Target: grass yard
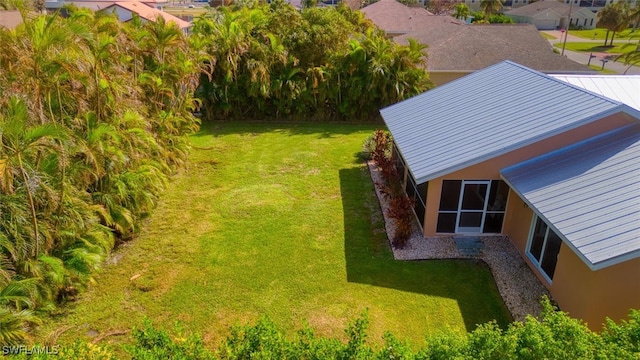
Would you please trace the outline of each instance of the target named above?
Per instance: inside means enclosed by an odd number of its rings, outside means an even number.
[[[552,40],[557,38],[556,37],[552,35],[546,33],[542,31],[539,32],[542,37],[548,40]]]
[[[595,40],[600,39],[604,41],[605,37],[607,33],[607,30],[603,28],[596,28],[598,29],[584,30],[570,30],[570,34],[574,36],[581,37],[587,39]],[[636,39],[636,40],[640,38],[640,29],[627,29],[621,32],[616,32],[614,40],[632,39]],[[611,37],[611,32],[609,32],[609,37]]]
[[[628,47],[627,42],[622,43],[614,42],[614,47],[606,46],[602,46],[602,43],[584,42],[566,42],[566,50],[574,51],[579,52],[595,52],[615,54],[619,54],[629,52],[635,50],[635,44],[631,44],[633,45]],[[554,46],[561,49],[564,45],[561,43],[555,43]]]
[[[194,145],[189,169],[175,178],[139,237],[117,250],[94,286],[66,311],[42,326],[36,341],[42,341],[57,331],[59,345],[79,338],[88,340],[114,330],[125,330],[140,325],[146,316],[155,324],[172,330],[178,320],[186,330],[201,332],[210,348],[216,346],[234,324],[252,323],[266,315],[289,334],[307,324],[319,334],[343,338],[346,325],[368,308],[371,342],[380,343],[385,329],[418,345],[423,343],[424,335],[444,330],[469,331],[477,324],[495,319],[504,327],[511,319],[498,293],[489,270],[484,264],[471,261],[394,262],[389,250],[368,170],[357,157],[364,139],[376,128],[372,125],[223,123],[205,126],[193,139]],[[121,344],[130,342],[129,335],[106,337],[101,343]]]

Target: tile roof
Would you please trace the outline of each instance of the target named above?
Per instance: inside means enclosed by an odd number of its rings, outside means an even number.
[[[533,24],[514,24],[470,25],[450,23],[439,23],[426,27],[421,30],[394,38],[398,43],[408,43],[407,38],[413,38],[428,46],[426,50],[428,55],[427,68],[429,72],[470,72],[481,69],[504,60],[510,60],[539,71],[547,73],[594,73],[592,69],[553,52],[553,48],[546,39],[542,38]]]
[[[551,75],[552,77],[618,101],[626,104],[640,111],[640,75]]]
[[[419,184],[523,147],[618,112],[625,112],[640,120],[640,112],[622,103],[571,85],[515,63],[506,61],[473,73],[381,110],[381,114],[412,174]]]
[[[438,16],[434,15],[422,7],[410,7],[400,3],[395,0],[381,0],[359,10],[369,19],[388,34],[393,36],[396,35],[409,33],[415,31],[431,26],[431,24],[438,24],[442,22],[462,23],[462,22],[450,16]]]
[[[189,27],[192,25],[190,23],[179,18],[175,16],[165,12],[149,6],[137,1],[118,1],[114,2],[113,6],[117,6],[125,9],[135,13],[142,18],[148,21],[154,21],[161,16],[167,22],[172,22],[176,24],[180,29],[184,29]]]
[[[591,269],[596,270],[631,259],[640,257],[640,122],[601,135],[576,144],[504,169],[501,174],[509,184],[528,204],[583,260]]]

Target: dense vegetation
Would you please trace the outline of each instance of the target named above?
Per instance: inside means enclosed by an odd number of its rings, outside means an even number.
[[[266,318],[252,326],[236,326],[222,344],[214,351],[207,349],[199,335],[186,332],[177,325],[174,334],[155,328],[147,321],[142,328],[134,330],[135,343],[127,348],[126,356],[136,359],[461,359],[559,359],[637,359],[640,354],[640,312],[633,310],[629,320],[618,325],[610,322],[600,334],[592,332],[582,323],[555,309],[545,300],[543,313],[540,320],[530,317],[525,323],[515,322],[504,331],[493,323],[484,324],[468,334],[447,332],[427,337],[424,345],[417,350],[409,343],[400,340],[390,333],[385,334],[383,347],[373,347],[367,340],[368,317],[366,312],[346,328],[347,342],[315,335],[311,329],[303,329],[292,337],[288,337]],[[118,359],[126,355],[115,353],[110,347],[76,341],[73,345],[55,350],[66,359]],[[43,355],[28,358],[46,359]]]
[[[38,16],[12,31],[0,30],[0,175],[0,343],[13,343],[23,338],[30,325],[38,323],[38,313],[53,310],[60,301],[73,296],[92,279],[92,275],[117,241],[131,237],[154,206],[170,174],[187,160],[188,140],[186,136],[198,128],[198,121],[192,115],[193,93],[199,71],[184,36],[177,28],[160,21],[156,23],[135,21],[123,25],[115,17],[98,15],[86,10],[71,9],[71,17]]]
[[[317,120],[345,119],[362,121],[376,117],[380,108],[427,90],[431,84],[422,66],[424,59],[424,46],[412,41],[406,46],[396,45],[359,13],[342,6],[335,8],[310,8],[301,12],[278,0],[270,4],[251,8],[245,7],[234,10],[223,8],[198,19],[194,24],[194,33],[190,38],[194,46],[206,54],[206,71],[202,74],[197,95],[202,99],[209,119],[232,118],[240,119],[299,118]]]
[[[394,45],[361,16],[347,9],[310,9],[302,13],[281,2],[265,6],[215,11],[197,21],[189,39],[173,24],[135,20],[123,25],[113,16],[69,7],[69,17],[23,15],[24,23],[14,30],[0,29],[0,165],[0,343],[20,342],[42,313],[51,312],[60,302],[73,297],[87,284],[115,243],[132,238],[156,203],[169,177],[185,163],[189,148],[188,135],[197,130],[199,122],[191,113],[201,107],[194,94],[198,84],[204,112],[210,118],[257,118],[368,119],[376,113],[377,109],[427,89],[431,85],[421,65],[424,48],[414,43],[407,47]]]
[[[0,241],[0,344],[22,343],[41,315],[53,312],[59,303],[72,298],[86,286],[116,243],[132,238],[150,213],[169,179],[186,161],[189,150],[188,135],[197,130],[199,122],[191,113],[200,107],[207,119],[252,119],[367,120],[376,116],[378,109],[428,89],[431,85],[422,67],[424,47],[412,41],[407,47],[394,44],[358,14],[342,6],[337,9],[309,9],[299,12],[277,0],[271,4],[214,11],[195,22],[192,36],[188,38],[175,26],[162,21],[141,23],[138,18],[124,25],[111,16],[70,8],[68,19],[52,15],[25,17],[25,23],[14,30],[0,30]],[[416,353],[407,345],[389,336],[385,347],[377,351],[365,343],[365,319],[358,320],[348,329],[349,343],[317,337],[305,330],[293,343],[266,320],[253,327],[237,328],[215,356],[226,358],[253,356],[310,357],[471,357],[481,353],[488,357],[527,356],[535,358],[542,354],[626,357],[638,356],[638,316],[636,311],[629,323],[612,324],[600,335],[589,332],[582,324],[550,310],[542,323],[532,320],[523,325],[516,323],[504,332],[494,324],[484,325],[470,335],[449,335],[430,339],[427,349]],[[213,357],[197,337],[169,337],[166,332],[148,326],[134,333],[137,341],[129,353],[140,358],[162,358],[175,351],[175,358]],[[115,357],[110,349],[82,343],[65,349],[65,357],[87,358],[93,356]],[[574,353],[566,354],[566,343],[580,343]]]

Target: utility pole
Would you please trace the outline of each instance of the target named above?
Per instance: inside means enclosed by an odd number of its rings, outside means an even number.
[[[572,5],[574,1],[575,0],[569,0],[570,2],[569,12],[568,17],[568,23],[567,27],[565,31],[565,36],[563,44],[561,56],[562,55],[564,56],[565,49],[568,35],[571,24]]]

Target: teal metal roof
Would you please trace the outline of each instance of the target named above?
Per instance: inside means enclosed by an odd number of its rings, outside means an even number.
[[[520,196],[583,260],[591,269],[596,270],[634,258],[640,257],[640,123],[624,127],[501,170],[502,177]]]

